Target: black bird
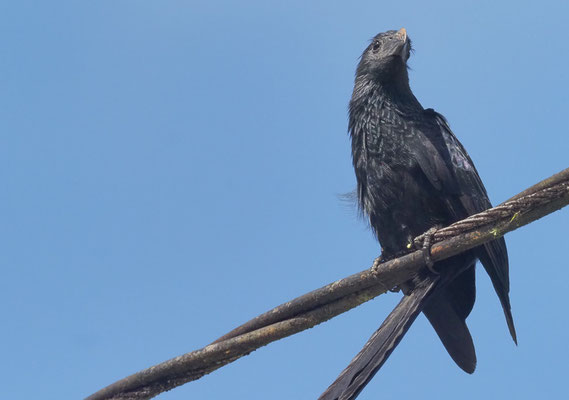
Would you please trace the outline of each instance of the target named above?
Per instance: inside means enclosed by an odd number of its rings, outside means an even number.
[[[486,190],[469,155],[452,132],[444,117],[433,110],[423,108],[410,89],[407,64],[411,49],[411,41],[403,27],[398,31],[390,31],[378,34],[364,51],[357,68],[353,93],[349,106],[349,132],[351,136],[353,163],[357,180],[357,197],[362,211],[369,216],[369,222],[382,247],[382,259],[388,259],[403,253],[416,237],[433,227],[445,226],[491,207]],[[354,399],[384,363],[421,311],[425,314],[453,360],[467,373],[472,373],[477,365],[473,342],[465,320],[473,308],[475,297],[475,263],[479,258],[490,277],[503,308],[510,333],[516,343],[516,334],[510,308],[508,260],[505,241],[501,238],[470,251],[435,264],[430,270],[426,269],[402,286],[404,297],[351,363],[321,396],[319,400]]]

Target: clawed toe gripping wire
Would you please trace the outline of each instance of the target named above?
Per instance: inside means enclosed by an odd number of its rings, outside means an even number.
[[[414,239],[413,244],[416,248],[422,251],[425,263],[428,269],[435,274],[439,274],[434,268],[434,263],[431,258],[430,251],[433,238],[435,234],[439,229],[438,227],[432,227],[427,231]]]

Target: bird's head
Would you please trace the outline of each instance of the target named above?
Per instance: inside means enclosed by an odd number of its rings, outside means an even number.
[[[356,77],[366,77],[373,80],[384,81],[388,81],[396,78],[401,72],[406,78],[407,74],[407,61],[410,55],[411,49],[411,42],[404,27],[397,31],[392,30],[376,35],[363,53],[356,72]]]

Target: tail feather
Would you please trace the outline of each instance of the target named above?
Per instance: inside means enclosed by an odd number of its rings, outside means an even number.
[[[459,367],[468,373],[473,373],[476,366],[476,356],[473,341],[465,321],[466,317],[470,314],[475,300],[475,269],[473,265],[459,275],[447,285],[440,284],[435,294],[431,296],[429,302],[425,305],[423,312],[435,330],[449,354]]]
[[[409,294],[404,297],[379,328],[370,338],[364,347],[354,358],[341,374],[319,398],[319,400],[348,400],[355,399],[360,392],[384,363],[401,340],[425,305],[431,295],[435,290],[440,278],[436,276],[430,276],[417,284]]]
[[[436,301],[434,298],[423,311],[429,321],[437,333],[441,341],[452,358],[459,367],[469,374],[473,373],[476,367],[476,355],[473,341],[464,319],[460,318],[452,306],[452,303],[441,301]]]

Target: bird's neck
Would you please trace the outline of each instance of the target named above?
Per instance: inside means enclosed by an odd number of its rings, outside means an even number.
[[[367,76],[362,76],[356,78],[352,100],[353,105],[368,103],[372,103],[382,107],[391,107],[403,112],[423,111],[423,108],[412,92],[410,87],[406,69],[399,76],[393,76],[388,79],[379,79]]]

